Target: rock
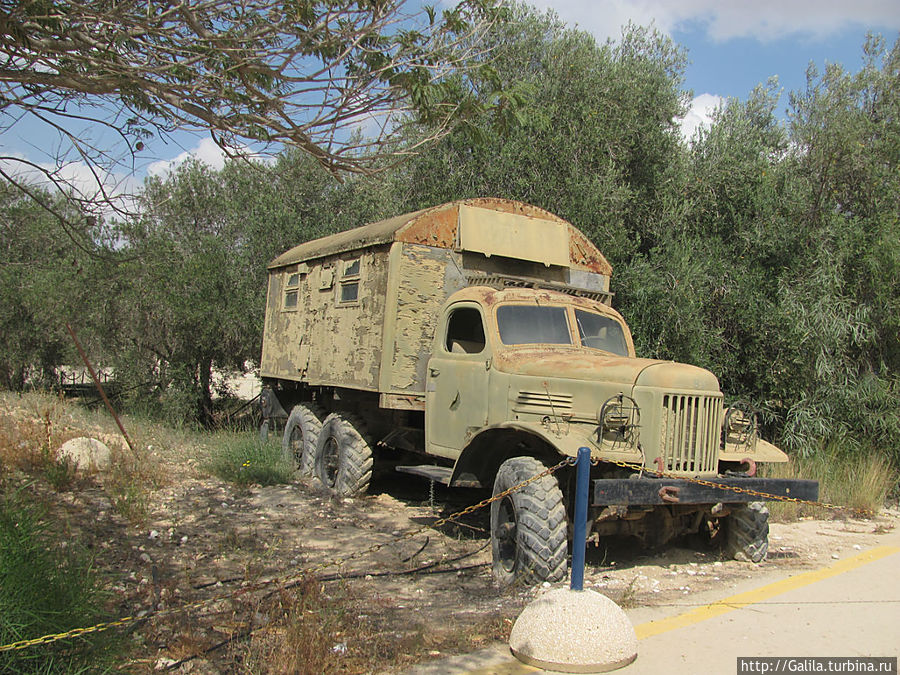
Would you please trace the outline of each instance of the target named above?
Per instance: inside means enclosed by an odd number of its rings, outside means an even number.
[[[86,437],[77,437],[65,442],[59,450],[58,455],[60,459],[65,458],[72,462],[78,471],[99,471],[107,469],[110,463],[110,448],[97,439]]]

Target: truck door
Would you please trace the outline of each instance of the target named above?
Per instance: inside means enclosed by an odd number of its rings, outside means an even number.
[[[452,458],[458,457],[471,435],[486,425],[488,418],[488,399],[491,352],[486,336],[484,318],[480,307],[473,303],[458,303],[449,307],[437,332],[432,355],[428,363],[426,382],[426,445],[430,454]]]

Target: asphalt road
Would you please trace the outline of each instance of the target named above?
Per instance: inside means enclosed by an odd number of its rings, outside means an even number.
[[[630,666],[614,671],[623,675],[711,675],[761,671],[738,670],[738,657],[783,657],[800,659],[789,666],[785,663],[785,672],[815,672],[805,657],[898,657],[900,653],[900,532],[896,531],[881,536],[879,546],[855,552],[823,568],[794,574],[772,573],[692,599],[692,607],[650,607],[627,610],[638,637],[638,657]],[[493,648],[412,669],[407,675],[520,675],[544,671],[519,663],[503,644]]]

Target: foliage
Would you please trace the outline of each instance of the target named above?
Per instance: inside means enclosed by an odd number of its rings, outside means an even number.
[[[214,369],[225,372],[242,372],[259,358],[265,306],[266,263],[291,245],[335,231],[339,224],[362,223],[387,213],[382,190],[374,181],[357,179],[338,185],[310,156],[296,152],[282,154],[273,166],[239,161],[229,162],[222,171],[215,171],[203,164],[189,160],[167,176],[148,179],[141,197],[144,215],[116,225],[118,263],[97,271],[98,285],[108,289],[103,304],[96,306],[91,325],[110,355],[120,384],[151,403],[151,408],[173,421],[211,421]]]
[[[70,542],[64,549],[49,523],[36,505],[30,502],[23,490],[4,496],[0,501],[0,643],[5,644],[94,624],[106,618],[101,608],[103,596],[89,557]],[[110,635],[96,634],[62,641],[36,649],[17,650],[0,654],[0,673],[59,673],[98,672],[106,658],[102,653],[109,647]]]
[[[400,167],[406,211],[461,198],[487,196],[515,199],[541,206],[579,225],[614,263],[629,259],[637,250],[648,250],[664,223],[659,213],[671,169],[680,165],[678,131],[674,120],[685,111],[686,95],[680,88],[685,62],[684,52],[658,32],[628,25],[619,43],[600,45],[586,32],[569,29],[552,13],[542,14],[524,5],[515,5],[510,19],[487,36],[486,46],[503,90],[516,86],[521,94],[520,122],[499,136],[485,123],[479,129],[477,144],[462,129],[446,137],[435,148]]]
[[[305,0],[289,3],[273,0],[214,0],[180,3],[129,0],[115,3],[19,0],[5,4],[0,51],[5,65],[0,78],[2,124],[6,130],[25,119],[59,138],[59,153],[49,167],[11,155],[0,174],[52,210],[52,205],[28,185],[36,175],[58,187],[84,211],[97,215],[111,208],[128,212],[127,200],[121,199],[122,186],[99,176],[129,170],[126,158],[142,151],[145,139],[181,129],[209,131],[217,144],[231,153],[241,153],[249,142],[257,150],[288,145],[302,150],[333,172],[366,172],[400,151],[392,141],[415,121],[419,146],[444,134],[459,120],[490,109],[495,92],[472,86],[471,78],[481,70],[470,63],[480,35],[503,15],[488,0],[465,0],[438,13],[430,6],[419,12],[407,11],[405,0]],[[69,177],[72,162],[85,164],[94,177],[85,182]],[[367,124],[372,133],[355,133]]]
[[[280,446],[273,443],[261,441],[251,436],[244,435],[229,438],[221,434],[217,439],[209,464],[210,471],[221,479],[243,486],[252,484],[269,485],[290,483],[293,469],[283,458]]]
[[[819,481],[819,501],[852,509],[878,513],[890,493],[898,484],[898,469],[882,452],[859,453],[840,448],[835,442],[805,457],[792,457],[789,463],[768,465],[765,469],[766,476],[780,478],[801,478]],[[768,506],[773,517],[783,520],[791,520],[805,515],[831,519],[836,515],[834,510],[789,502],[771,502]]]
[[[688,361],[715,371],[729,397],[749,400],[763,412],[766,436],[790,449],[813,456],[831,442],[853,451],[875,447],[896,456],[900,445],[900,317],[900,192],[897,181],[900,152],[900,47],[872,37],[865,46],[867,62],[857,74],[832,64],[822,73],[810,70],[806,91],[792,93],[788,124],[777,119],[778,82],[771,82],[721,108],[713,125],[688,144],[681,140],[676,121],[688,101],[681,82],[686,57],[679,47],[655,31],[629,26],[618,41],[600,45],[591,36],[523,5],[510,5],[509,20],[492,26],[479,45],[469,84],[477,91],[504,90],[507,102],[445,135],[434,148],[372,179],[357,176],[338,184],[310,153],[291,149],[270,162],[229,161],[220,172],[189,161],[167,176],[149,179],[141,195],[142,215],[118,224],[112,237],[98,228],[94,239],[107,242],[104,261],[63,252],[36,211],[7,187],[3,195],[6,260],[0,267],[0,291],[13,309],[2,325],[10,337],[0,336],[0,372],[6,386],[21,386],[23,371],[57,366],[63,354],[62,319],[77,309],[90,351],[105,354],[123,380],[153,388],[133,392],[185,420],[210,420],[214,370],[244,370],[258,359],[264,316],[267,261],[297,243],[395,214],[465,197],[494,196],[523,200],[556,212],[587,233],[614,265],[615,303],[632,325],[640,356]],[[415,147],[419,131],[406,127],[407,150]]]
[[[59,315],[65,310],[61,303],[62,299],[71,288],[72,272],[77,269],[77,254],[73,255],[69,246],[56,235],[47,214],[32,201],[4,182],[0,187],[0,292],[3,310],[0,314],[0,385],[7,389],[21,391],[29,378],[51,380],[55,366],[61,363],[68,343]]]

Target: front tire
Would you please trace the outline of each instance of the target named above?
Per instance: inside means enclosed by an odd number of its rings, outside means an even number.
[[[283,456],[302,476],[308,476],[312,474],[317,439],[322,427],[323,410],[314,403],[304,403],[294,406],[286,423],[282,442]]]
[[[769,527],[768,522],[769,512],[764,502],[752,502],[736,508],[726,517],[725,530],[725,555],[739,561],[758,563],[763,561],[767,557]]]
[[[320,481],[339,496],[346,497],[358,496],[366,492],[372,476],[373,454],[365,423],[357,416],[347,413],[334,413],[325,418],[316,443],[315,458],[315,472]]]
[[[549,474],[491,504],[491,536],[494,580],[502,587],[508,586],[517,580],[527,583],[562,580],[567,573],[567,521],[560,488],[556,478]],[[493,494],[497,495],[544,471],[546,467],[536,459],[529,457],[515,457],[503,462],[494,481]]]

